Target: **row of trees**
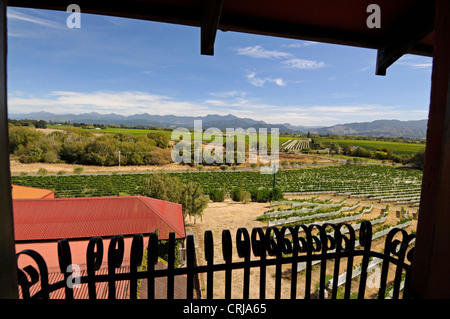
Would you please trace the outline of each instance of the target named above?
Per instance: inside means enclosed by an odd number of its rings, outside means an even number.
[[[9,119],[8,122],[13,124],[16,125],[26,126],[30,127],[39,128],[46,128],[48,123],[46,121],[42,120],[23,119],[17,120]]]
[[[56,131],[48,134],[38,131],[32,127],[18,126],[10,124],[9,129],[11,154],[17,156],[21,162],[26,163],[42,162],[53,163],[63,162],[77,164],[111,166],[119,164],[119,150],[120,152],[120,165],[158,165],[171,163],[171,154],[168,148],[169,140],[168,136],[161,132],[153,132],[145,136],[136,136],[126,133],[96,135],[90,132],[76,128],[69,128],[63,131]]]
[[[262,202],[277,201],[283,199],[284,196],[280,188],[276,187],[271,189],[263,188],[253,188],[248,191],[240,187],[235,187],[230,191],[230,196],[233,201],[238,202],[247,203],[251,201],[254,202]],[[220,202],[224,201],[225,197],[225,189],[214,189],[210,191],[209,196],[210,199],[215,202]]]

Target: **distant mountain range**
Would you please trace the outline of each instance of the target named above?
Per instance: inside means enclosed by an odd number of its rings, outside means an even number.
[[[370,122],[366,122],[342,124],[326,127],[315,127],[297,126],[286,123],[280,124],[269,124],[263,121],[258,121],[248,118],[240,118],[233,115],[208,115],[200,117],[188,116],[139,114],[125,116],[113,113],[109,114],[102,114],[95,112],[80,114],[56,114],[48,112],[34,112],[23,114],[9,114],[9,119],[25,119],[42,120],[54,122],[63,122],[112,125],[143,126],[148,126],[169,128],[184,127],[192,130],[194,124],[194,120],[202,120],[202,125],[203,129],[214,127],[223,130],[227,128],[247,128],[252,127],[256,129],[263,128],[278,128],[281,133],[304,133],[308,132],[321,134],[374,136],[395,137],[426,138],[427,120],[406,121],[394,120],[378,120]]]
[[[315,132],[320,134],[343,135],[375,136],[394,137],[426,138],[427,126],[427,120],[404,121],[396,120],[377,120],[370,122],[352,123],[335,125],[330,127],[324,127],[316,129]]]

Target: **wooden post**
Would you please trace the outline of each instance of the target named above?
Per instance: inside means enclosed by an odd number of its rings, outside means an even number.
[[[9,155],[9,143],[8,126],[7,103],[7,91],[6,87],[7,75],[6,71],[7,65],[6,59],[7,51],[7,33],[6,10],[6,1],[0,0],[0,151],[0,248],[0,299],[7,298],[18,298],[17,273],[15,250],[12,203]]]
[[[450,298],[450,276],[448,272],[450,268],[450,122],[450,0],[436,0],[435,38],[432,81],[430,105],[422,189],[421,194],[420,212],[418,220],[417,237],[412,268],[411,289],[416,296],[422,298]]]

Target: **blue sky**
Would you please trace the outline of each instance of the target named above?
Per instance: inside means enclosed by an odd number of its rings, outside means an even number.
[[[214,56],[200,56],[200,29],[170,24],[85,14],[81,14],[81,29],[69,29],[65,22],[70,13],[8,7],[8,99],[9,113],[24,113],[42,111],[57,113],[80,113],[95,112],[127,115],[144,113],[164,115],[171,114],[184,115],[229,114],[274,123],[289,123],[295,125],[320,126],[385,119],[415,120],[428,118],[432,58],[407,55],[388,69],[387,76],[375,76],[376,51],[372,50],[312,42],[220,31],[216,35]]]

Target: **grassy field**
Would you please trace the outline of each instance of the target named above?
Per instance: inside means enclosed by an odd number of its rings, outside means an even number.
[[[425,144],[418,144],[404,143],[384,141],[363,140],[349,139],[336,139],[318,138],[314,140],[316,140],[319,142],[334,142],[338,143],[341,147],[345,145],[354,146],[359,146],[367,150],[375,151],[376,150],[387,149],[398,155],[403,154],[412,155],[418,152],[425,150]]]

